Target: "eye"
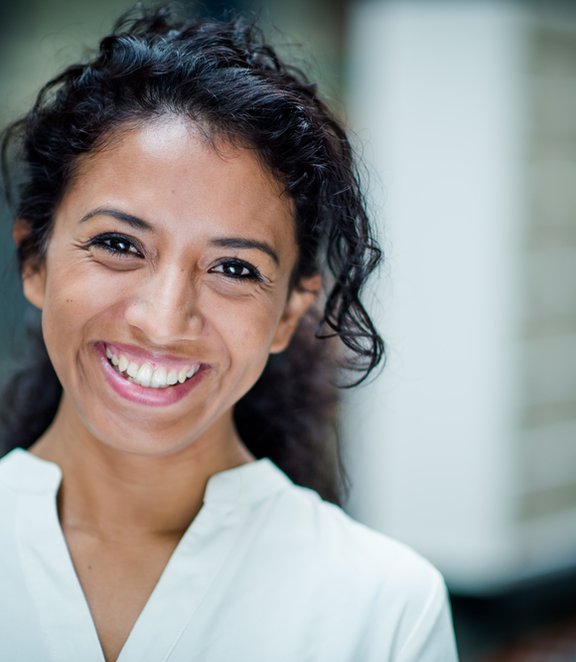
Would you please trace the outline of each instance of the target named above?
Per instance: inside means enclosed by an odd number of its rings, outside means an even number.
[[[105,233],[93,237],[88,243],[88,247],[94,247],[105,250],[112,254],[120,257],[125,256],[143,257],[143,253],[137,245],[135,241],[123,235],[115,233]]]
[[[213,273],[220,273],[230,278],[238,280],[251,280],[262,281],[264,280],[261,274],[257,268],[250,264],[241,260],[235,259],[230,259],[221,262],[209,270]]]

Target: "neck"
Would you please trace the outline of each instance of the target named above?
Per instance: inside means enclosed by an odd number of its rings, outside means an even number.
[[[164,537],[180,537],[200,510],[208,480],[212,475],[254,460],[238,438],[231,419],[221,422],[217,435],[205,434],[184,449],[161,455],[141,455],[112,448],[89,434],[85,429],[74,429],[59,412],[52,426],[30,450],[39,457],[60,465],[63,475],[59,498],[60,518],[64,529],[78,528],[109,539]]]

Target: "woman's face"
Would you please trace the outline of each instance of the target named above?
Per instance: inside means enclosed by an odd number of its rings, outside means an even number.
[[[232,407],[257,381],[270,353],[284,350],[299,319],[313,300],[312,292],[288,289],[297,254],[292,203],[273,176],[261,166],[254,152],[220,141],[210,146],[193,124],[172,116],[117,134],[106,148],[83,159],[72,183],[56,211],[54,225],[43,268],[24,277],[25,293],[32,303],[43,309],[43,331],[48,352],[65,392],[61,412],[70,430],[87,432],[108,445],[133,452],[160,454],[182,449],[201,437],[208,439],[230,434]],[[317,290],[317,278],[302,285]]]

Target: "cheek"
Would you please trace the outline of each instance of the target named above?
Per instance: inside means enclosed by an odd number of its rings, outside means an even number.
[[[229,311],[212,320],[214,326],[227,354],[231,370],[230,376],[236,384],[242,384],[242,390],[246,391],[255,383],[264,369],[269,357],[271,344],[274,336],[280,314],[275,308],[267,310],[260,306],[252,307],[245,305],[231,315]]]
[[[91,321],[109,306],[113,305],[108,294],[110,288],[102,288],[96,283],[82,274],[72,273],[68,270],[52,269],[47,279],[42,316],[42,322],[44,335],[48,349],[52,346],[59,346],[66,355],[72,351],[76,351],[81,340],[90,330]]]
[[[263,306],[261,302],[252,302],[251,306],[246,304],[232,310],[221,311],[213,321],[218,326],[220,334],[225,339],[228,346],[238,352],[246,352],[252,355],[267,354],[281,316],[278,306],[268,304]]]
[[[66,296],[63,292],[63,298],[55,300],[47,296],[42,314],[42,329],[46,348],[52,363],[62,383],[66,385],[68,381],[66,374],[70,366],[70,357],[75,357],[81,344],[82,332],[82,311],[78,305],[78,301],[71,296]]]

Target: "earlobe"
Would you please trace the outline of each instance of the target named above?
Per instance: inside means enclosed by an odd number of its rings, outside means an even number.
[[[270,349],[270,353],[279,353],[285,350],[289,344],[293,334],[300,320],[316,299],[321,287],[321,278],[318,274],[301,280],[298,286],[294,287],[289,297],[282,317],[279,323]]]
[[[37,266],[30,264],[24,264],[22,267],[22,281],[24,296],[31,304],[40,309],[43,307],[45,284],[45,264]],[[14,242],[17,246],[21,246],[29,236],[31,231],[29,223],[23,219],[17,219],[14,224],[12,234]]]
[[[45,268],[43,264],[40,268],[33,270],[29,269],[23,272],[22,277],[23,290],[25,298],[33,305],[39,309],[43,308],[45,285]]]

